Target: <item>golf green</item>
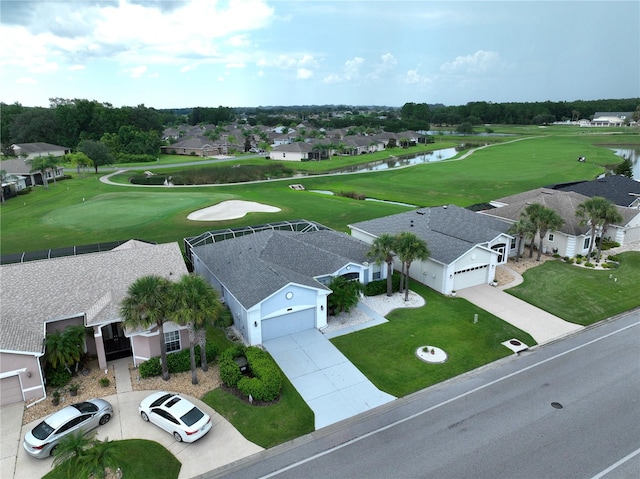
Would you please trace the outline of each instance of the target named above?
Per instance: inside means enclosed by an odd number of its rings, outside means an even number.
[[[128,228],[133,226],[156,222],[180,213],[186,215],[191,212],[235,197],[235,195],[225,194],[196,193],[180,194],[150,193],[145,192],[127,192],[102,194],[76,204],[56,209],[48,213],[43,217],[42,222],[47,225],[68,227],[96,231],[108,229]]]

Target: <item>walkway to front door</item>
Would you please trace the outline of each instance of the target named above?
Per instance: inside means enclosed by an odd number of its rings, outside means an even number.
[[[318,330],[311,329],[263,342],[265,347],[315,414],[315,428],[319,429],[392,401],[395,397],[379,390]]]

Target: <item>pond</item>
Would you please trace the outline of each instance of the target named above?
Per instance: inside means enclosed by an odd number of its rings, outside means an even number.
[[[615,154],[631,161],[632,165],[633,179],[640,180],[640,146],[636,147],[626,146],[622,146],[615,148],[610,148]]]
[[[352,166],[339,169],[332,172],[336,174],[351,173],[359,173],[384,170],[421,164],[446,160],[454,157],[458,153],[454,147],[432,151],[414,156],[410,158],[391,157],[387,159]]]

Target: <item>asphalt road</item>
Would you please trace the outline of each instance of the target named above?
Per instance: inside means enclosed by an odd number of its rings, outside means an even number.
[[[381,407],[357,417],[256,455],[201,477],[257,478],[262,477],[293,478],[487,478],[640,478],[640,311],[635,311],[545,346],[514,356]]]

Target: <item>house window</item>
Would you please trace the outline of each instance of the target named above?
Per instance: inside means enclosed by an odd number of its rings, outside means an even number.
[[[180,336],[179,331],[173,331],[164,333],[165,339],[165,348],[166,352],[179,351],[180,349]]]
[[[550,232],[548,239],[548,241],[553,242],[554,240],[554,235],[551,233]]]
[[[510,245],[510,249],[515,249],[516,247],[516,238],[512,238],[511,241]]]
[[[381,272],[379,271],[373,273],[373,280],[379,280],[381,276]]]
[[[583,249],[588,249],[590,247],[590,243],[591,239],[592,238],[588,237],[584,239]]]

